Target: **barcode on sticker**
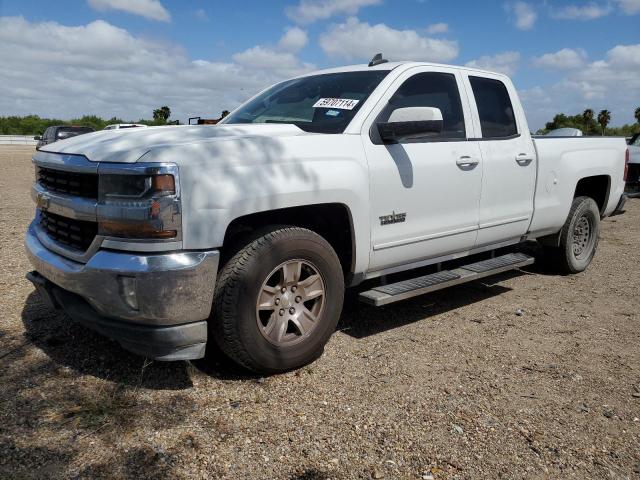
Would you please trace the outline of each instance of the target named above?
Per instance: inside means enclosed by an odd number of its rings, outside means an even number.
[[[351,110],[356,107],[360,100],[351,99],[331,98],[320,98],[313,106],[313,108],[329,108],[338,109]]]

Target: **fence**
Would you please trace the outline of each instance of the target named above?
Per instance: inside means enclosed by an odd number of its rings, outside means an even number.
[[[33,137],[33,135],[29,136],[19,135],[0,135],[0,145],[28,145],[34,146],[38,143]]]

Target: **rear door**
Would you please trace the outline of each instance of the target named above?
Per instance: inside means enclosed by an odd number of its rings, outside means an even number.
[[[476,129],[482,133],[478,140],[482,157],[482,182],[479,213],[479,226],[476,247],[507,241],[517,240],[527,232],[532,217],[537,161],[535,150],[518,98],[512,84],[499,75],[493,76],[489,74],[480,76],[468,74],[465,79],[470,98]]]

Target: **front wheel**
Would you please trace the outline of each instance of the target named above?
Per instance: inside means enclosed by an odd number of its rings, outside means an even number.
[[[595,254],[598,244],[600,225],[600,214],[597,204],[591,197],[577,197],[573,201],[568,217],[560,233],[560,239],[559,246],[552,251],[556,265],[562,273],[578,273],[584,271],[590,264]]]
[[[218,277],[210,326],[210,330],[218,346],[236,362],[257,373],[278,373],[296,368],[311,362],[322,354],[324,346],[335,329],[341,312],[344,295],[344,277],[338,257],[329,243],[311,230],[293,227],[270,229],[245,246],[225,264]]]

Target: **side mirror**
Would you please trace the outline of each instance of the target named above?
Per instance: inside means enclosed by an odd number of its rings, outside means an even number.
[[[34,140],[39,141],[41,140],[41,136],[39,135],[37,135],[33,137]]]
[[[390,116],[387,122],[381,122],[377,124],[378,129],[381,139],[386,143],[397,143],[406,140],[438,135],[442,133],[443,127],[443,117],[440,109],[432,107],[407,107],[394,110]]]

